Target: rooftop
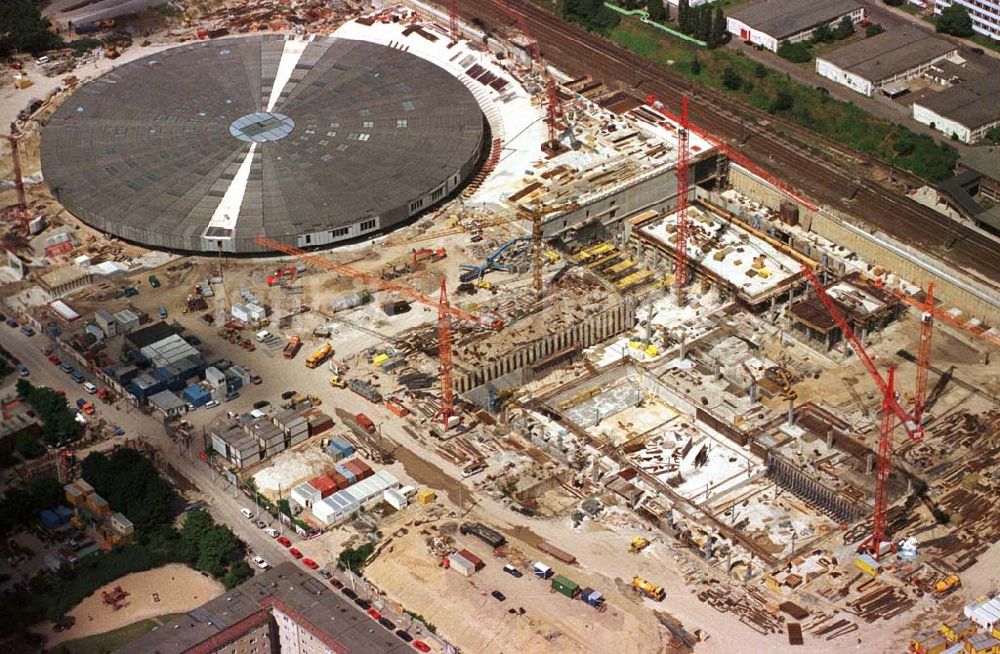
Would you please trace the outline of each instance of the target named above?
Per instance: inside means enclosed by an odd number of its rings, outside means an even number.
[[[179,334],[178,330],[165,322],[160,321],[152,324],[146,327],[133,331],[125,337],[125,341],[132,347],[136,349],[141,349],[175,335]]]
[[[924,32],[904,28],[880,34],[840,48],[821,58],[826,60],[843,69],[876,83],[937,59],[957,50],[956,45],[944,39],[932,37],[924,38]]]
[[[269,611],[279,612],[292,618],[295,622],[333,650],[350,654],[392,654],[412,651],[407,645],[385,629],[370,629],[372,621],[356,607],[320,581],[290,562],[284,562],[244,583],[232,590],[117,650],[118,654],[168,654],[185,652],[226,630],[232,630],[229,638],[237,638],[242,633],[267,623]]]
[[[976,77],[921,100],[918,104],[940,115],[956,122],[970,129],[975,129],[996,121],[1000,121],[1000,104],[995,100],[1000,94],[1000,79],[995,75],[988,74]]]
[[[783,39],[820,25],[832,22],[861,8],[860,4],[853,0],[763,0],[759,2],[734,9],[729,16],[744,23],[777,39]]]

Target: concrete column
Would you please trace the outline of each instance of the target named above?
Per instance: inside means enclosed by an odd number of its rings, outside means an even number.
[[[832,448],[834,440],[834,432],[832,428],[828,428],[826,438],[826,444],[828,448]]]
[[[866,462],[865,467],[866,471],[866,475],[872,475],[874,457],[873,454],[869,453],[866,458]]]

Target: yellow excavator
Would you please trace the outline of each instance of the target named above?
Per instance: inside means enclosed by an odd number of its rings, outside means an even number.
[[[649,541],[645,538],[640,536],[637,536],[632,538],[629,548],[629,553],[639,553],[649,545]]]

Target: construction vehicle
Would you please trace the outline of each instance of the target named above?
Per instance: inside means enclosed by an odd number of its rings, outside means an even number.
[[[341,389],[346,388],[346,382],[341,378],[339,374],[334,374],[329,381],[330,387],[341,388]]]
[[[293,359],[297,354],[301,348],[302,345],[301,340],[298,336],[291,336],[289,339],[283,350],[283,356],[287,359]]]
[[[306,266],[302,264],[293,264],[288,266],[277,269],[274,273],[269,274],[265,279],[268,286],[283,285],[286,283],[294,283],[298,276],[305,272]]]
[[[493,284],[491,282],[484,280],[478,280],[475,285],[480,288],[487,290],[491,290],[493,288]]]
[[[935,584],[933,594],[933,598],[940,599],[946,597],[961,587],[961,583],[960,578],[956,575],[951,575],[938,580]]]
[[[506,242],[486,257],[485,262],[481,265],[460,264],[460,268],[463,272],[460,275],[460,282],[470,282],[479,279],[489,272],[494,270],[504,272],[511,272],[510,267],[501,261],[506,253],[511,248],[520,243],[527,243],[531,241],[531,237],[519,237]]]
[[[656,601],[662,601],[665,597],[665,592],[663,588],[655,585],[640,577],[634,577],[632,582],[633,588],[639,592],[642,596],[647,597]]]
[[[409,414],[409,410],[400,403],[398,399],[391,397],[385,400],[386,407],[394,414],[399,417],[404,417]]]
[[[466,535],[470,534],[474,535],[489,545],[494,548],[501,547],[507,543],[506,539],[502,534],[479,523],[467,523],[462,524],[460,527],[461,534]]]
[[[441,260],[447,257],[446,249],[442,247],[434,249],[428,248],[421,248],[412,250],[412,260],[414,264],[429,259],[433,262]]]
[[[311,369],[319,366],[333,354],[333,347],[329,343],[325,343],[313,352],[305,362],[306,367]]]
[[[645,537],[637,536],[632,538],[629,548],[629,553],[639,553],[644,549],[649,546],[649,542]]]

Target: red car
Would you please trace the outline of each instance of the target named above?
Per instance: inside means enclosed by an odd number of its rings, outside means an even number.
[[[279,536],[275,539],[278,543],[287,548],[291,546],[291,541],[287,537]]]
[[[306,567],[313,570],[317,570],[319,567],[316,562],[309,558],[305,558],[300,562]]]
[[[48,361],[54,365],[58,366],[61,365],[61,360],[55,355],[52,355],[48,356]]]
[[[415,649],[422,652],[430,652],[430,647],[424,642],[419,640],[415,640],[412,644]]]
[[[337,578],[333,577],[330,580],[330,584],[336,588],[341,589],[339,588],[343,588],[343,583],[338,580]]]
[[[373,608],[369,608],[366,612],[372,619],[377,621],[381,618],[381,614],[377,610]]]
[[[296,559],[301,559],[303,556],[301,552],[297,549],[293,547],[289,551],[290,554]]]

